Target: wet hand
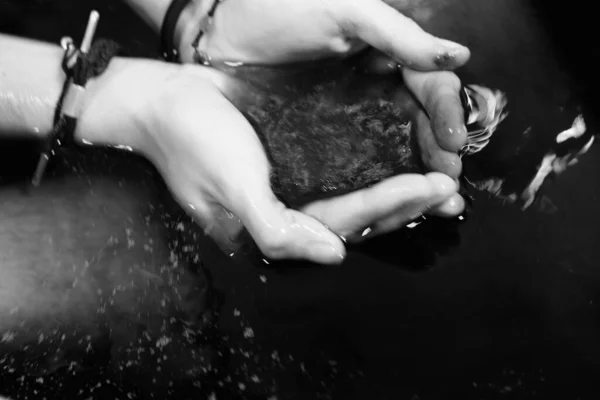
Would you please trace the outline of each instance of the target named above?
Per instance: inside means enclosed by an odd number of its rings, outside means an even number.
[[[225,77],[216,71],[194,66],[184,66],[163,84],[152,106],[145,108],[139,117],[146,142],[143,151],[160,172],[175,198],[182,206],[226,252],[233,252],[240,246],[236,239],[245,227],[266,257],[277,259],[307,259],[318,263],[333,264],[342,262],[345,255],[344,245],[338,237],[315,219],[299,211],[286,208],[271,191],[269,164],[261,142],[244,116],[224,97],[215,81]]]
[[[343,57],[357,52],[369,46],[376,48],[403,65],[418,70],[454,69],[464,64],[469,57],[469,50],[459,44],[430,35],[419,27],[414,21],[381,0],[240,0],[232,1],[224,0],[216,8],[212,25],[205,32],[197,46],[198,50],[216,61],[277,64],[334,57]],[[183,29],[179,46],[180,56],[184,62],[193,62],[195,39],[214,1],[204,1],[194,4],[191,16]],[[391,2],[398,9],[413,7],[410,0],[401,5]]]
[[[461,83],[458,77],[451,71],[434,71],[424,72],[402,67],[395,61],[378,51],[372,51],[363,58],[362,67],[368,72],[380,74],[402,73],[405,85],[415,96],[423,108],[417,116],[417,127],[418,141],[424,165],[432,171],[442,172],[455,179],[459,177],[462,171],[462,163],[458,153],[467,141],[467,134],[464,118],[464,111],[460,98]]]
[[[417,132],[419,145],[423,162],[430,170],[444,173],[454,179],[458,179],[462,171],[462,163],[458,153],[467,141],[467,132],[464,119],[464,111],[460,98],[461,82],[455,74],[447,71],[419,72],[408,69],[403,69],[404,82],[424,108],[417,115]]]
[[[243,115],[226,99],[221,90],[229,81],[226,76],[214,70],[195,66],[183,66],[162,83],[144,107],[139,109],[136,118],[139,133],[134,135],[143,139],[143,145],[138,146],[159,170],[174,196],[190,215],[229,253],[238,249],[237,237],[245,227],[266,257],[277,259],[304,259],[323,264],[339,264],[345,256],[345,247],[341,235],[353,240],[357,230],[370,227],[373,235],[396,229],[420,214],[430,212],[446,215],[458,213],[455,200],[456,186],[453,180],[442,174],[396,176],[373,187],[343,196],[310,204],[303,210],[287,209],[273,194],[270,184],[270,167],[261,142]]]
[[[407,85],[425,109],[418,117],[419,142],[425,165],[432,171],[444,173],[455,179],[460,175],[463,166],[457,152],[467,141],[459,95],[460,83],[456,75],[447,71],[461,66],[468,61],[470,54],[468,49],[458,44],[432,36],[420,28],[415,22],[398,11],[425,7],[410,1],[399,2],[389,1],[395,8],[379,0],[298,0],[259,0],[223,1],[216,9],[213,24],[197,46],[213,59],[268,64],[312,60],[334,56],[344,56],[357,52],[369,45],[374,48],[366,59],[366,69],[379,73],[397,73],[400,65]],[[193,62],[194,51],[191,44],[212,1],[196,5],[194,14],[184,31],[180,45],[182,62]]]

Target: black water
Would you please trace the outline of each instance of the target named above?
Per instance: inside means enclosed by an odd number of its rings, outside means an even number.
[[[184,398],[195,390],[199,399],[215,393],[217,398],[340,399],[438,399],[468,398],[487,399],[596,399],[600,394],[600,266],[600,216],[597,206],[600,196],[600,151],[597,146],[545,192],[558,209],[553,214],[536,210],[524,212],[483,196],[477,197],[475,210],[458,229],[458,236],[450,232],[425,232],[429,240],[402,241],[395,235],[366,248],[352,250],[345,265],[333,268],[270,268],[224,257],[207,243],[200,252],[216,288],[225,296],[218,320],[219,331],[226,336],[224,350],[230,352],[226,367],[203,387],[172,388],[173,397]],[[492,0],[481,7],[482,19],[496,19],[495,41],[484,54],[502,54],[505,58],[496,66],[475,55],[473,62],[487,72],[486,81],[494,81],[509,93],[523,94],[515,100],[522,114],[515,117],[516,130],[531,124],[548,130],[563,123],[554,103],[566,86],[582,89],[577,103],[586,107],[588,121],[593,121],[598,113],[596,68],[599,47],[593,35],[594,24],[592,12],[576,2],[538,8],[526,31],[516,32],[512,13],[493,10],[501,2]],[[81,33],[90,7],[98,8],[103,16],[99,34],[123,41],[137,55],[157,55],[154,36],[121,5],[114,1],[44,2],[2,1],[2,30],[56,42],[64,33]],[[107,378],[106,371],[92,368],[77,378],[44,382],[30,398],[65,398],[80,392],[78,398],[113,398],[134,392],[130,387],[147,385],[151,394],[154,383],[145,381],[142,374],[121,381],[112,377],[103,394],[92,393],[90,387]],[[4,190],[23,176],[34,160],[29,144],[4,144],[0,147]],[[537,53],[520,53],[514,49],[526,49],[538,27],[544,27],[540,34],[549,38],[547,52],[557,55],[558,62],[535,59]],[[0,393],[14,389],[13,396],[24,393],[5,370]],[[476,22],[457,18],[449,22],[459,37],[462,27]],[[406,268],[409,259],[419,266],[425,258],[430,266]],[[121,172],[117,169],[105,174],[117,180]],[[49,187],[50,193],[65,190],[65,186]],[[541,65],[548,66],[534,76],[530,72]],[[67,392],[54,382],[65,382]],[[519,91],[527,83],[534,89]]]

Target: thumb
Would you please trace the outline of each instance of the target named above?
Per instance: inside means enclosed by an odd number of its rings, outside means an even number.
[[[340,1],[331,3],[340,6],[334,14],[342,31],[352,37],[357,37],[386,54],[398,62],[413,69],[427,71],[443,69],[454,69],[461,66],[467,62],[470,56],[470,51],[465,47],[457,43],[435,37],[422,29],[416,22],[400,13],[391,6],[380,0],[369,0],[365,1]]]
[[[269,258],[278,259],[303,259],[322,264],[338,264],[342,262],[346,254],[344,245],[340,238],[315,219],[298,211],[287,208],[275,196],[268,187],[251,195],[235,196],[231,210],[238,215],[262,252]]]

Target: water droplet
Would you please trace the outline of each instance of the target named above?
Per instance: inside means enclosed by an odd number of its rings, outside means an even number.
[[[133,148],[131,146],[121,145],[113,145],[112,147],[120,150],[124,150],[128,151],[133,152]]]
[[[250,327],[246,327],[244,330],[243,334],[244,338],[249,339],[254,337],[254,333],[252,328]]]
[[[224,64],[230,67],[239,67],[244,66],[244,63],[240,61],[232,62],[234,61],[225,61]]]

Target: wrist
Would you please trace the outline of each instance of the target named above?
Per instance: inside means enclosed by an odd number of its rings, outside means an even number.
[[[152,152],[152,139],[148,134],[148,126],[147,120],[153,116],[151,111],[160,100],[161,87],[177,72],[178,66],[149,60],[115,57],[110,63],[106,71],[100,76],[89,81],[87,85],[82,107],[75,134],[76,141],[83,144],[104,146],[119,147],[147,155]]]

